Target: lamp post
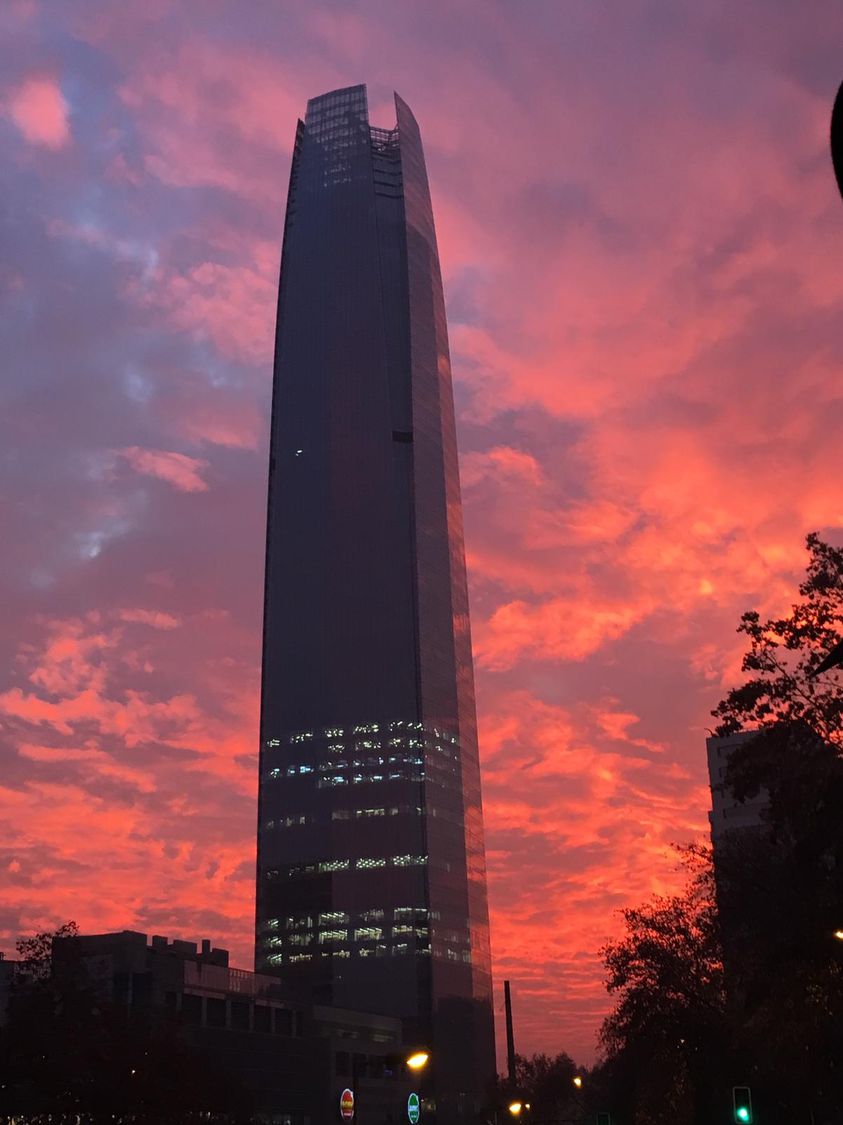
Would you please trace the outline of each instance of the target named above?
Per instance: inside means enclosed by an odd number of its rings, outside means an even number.
[[[407,1104],[407,1115],[411,1125],[416,1125],[420,1117],[422,1105],[421,1095],[422,1079],[431,1057],[430,1052],[425,1048],[418,1048],[410,1053],[405,1059],[405,1064],[412,1073],[418,1076],[418,1083],[419,1089],[417,1093],[411,1094]]]

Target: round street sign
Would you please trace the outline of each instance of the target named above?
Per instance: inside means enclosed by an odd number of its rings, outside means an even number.
[[[354,1095],[351,1089],[346,1088],[342,1092],[340,1099],[340,1112],[343,1120],[350,1121],[354,1115]]]
[[[419,1098],[416,1093],[410,1093],[407,1104],[407,1115],[411,1125],[417,1125],[420,1115],[420,1107]]]

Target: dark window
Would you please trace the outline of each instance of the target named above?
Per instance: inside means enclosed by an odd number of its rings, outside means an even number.
[[[152,977],[151,973],[133,973],[131,986],[132,992],[132,1003],[137,1006],[149,1006],[152,999]]]
[[[265,1005],[255,1005],[254,1014],[254,1030],[260,1032],[271,1032],[271,1016],[272,1012],[271,1008]]]
[[[248,1001],[231,1000],[231,1027],[238,1030],[249,1030],[249,1005]]]
[[[350,1057],[348,1052],[338,1051],[335,1057],[335,1071],[338,1076],[346,1076],[350,1074]]]
[[[279,1008],[275,1010],[275,1033],[288,1036],[292,1035],[292,1012],[288,1009],[283,1009]]]
[[[210,1027],[226,1027],[226,1003],[224,999],[214,998],[208,998],[206,1001],[206,1024]]]
[[[196,1025],[201,1024],[202,1018],[202,997],[191,994],[182,994],[182,1000],[181,1011],[183,1020],[187,1023]]]
[[[113,981],[113,995],[116,1002],[122,1004],[127,1004],[129,1000],[130,974],[125,972],[119,972],[114,974]]]

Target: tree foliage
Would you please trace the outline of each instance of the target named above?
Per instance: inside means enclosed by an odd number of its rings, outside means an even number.
[[[70,920],[54,931],[43,931],[29,937],[18,939],[16,943],[16,949],[19,958],[17,970],[29,979],[44,979],[49,976],[53,943],[57,939],[78,936],[79,932],[77,922]]]
[[[837,669],[813,678],[813,674],[843,633],[843,551],[826,543],[814,532],[805,541],[810,556],[806,576],[799,588],[801,599],[786,616],[762,621],[758,611],[745,612],[738,629],[749,638],[749,648],[743,659],[742,670],[750,675],[744,684],[730,690],[712,714],[720,720],[716,733],[721,736],[743,730],[794,729],[811,732],[827,746],[843,754],[843,673]]]
[[[601,950],[607,969],[607,990],[616,997],[615,1007],[602,1026],[600,1040],[604,1053],[616,1063],[612,1069],[613,1100],[626,1102],[629,1120],[642,1123],[669,1119],[680,1125],[693,1122],[709,1110],[709,1076],[724,1069],[723,1054],[727,1042],[725,986],[712,869],[708,851],[690,846],[679,853],[690,876],[685,891],[672,897],[657,897],[642,907],[624,910],[625,936]]]
[[[728,692],[714,712],[718,734],[751,733],[731,751],[723,787],[740,801],[759,799],[766,807],[758,829],[743,829],[718,840],[714,866],[702,849],[685,850],[692,867],[685,892],[624,913],[626,936],[604,949],[609,988],[617,1001],[602,1030],[603,1080],[610,1083],[616,1120],[636,1123],[726,1119],[731,1084],[751,1085],[760,1120],[843,1121],[843,945],[833,935],[843,924],[843,676],[840,669],[814,674],[843,632],[843,552],[812,534],[807,537],[809,563],[798,601],[786,615],[763,620],[756,611],[745,613],[738,628],[750,641],[742,665],[747,681]]]

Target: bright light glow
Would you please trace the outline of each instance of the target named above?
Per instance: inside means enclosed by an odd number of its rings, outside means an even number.
[[[575,1075],[572,1080],[575,1087],[581,1088],[583,1084],[583,1080],[581,1076]]]
[[[739,1121],[744,1122],[750,1122],[750,1114],[748,1108],[743,1106],[737,1108],[736,1112],[736,1116]]]
[[[834,931],[833,936],[838,940],[843,941],[843,929],[838,929]]]
[[[406,1061],[408,1066],[414,1070],[419,1070],[425,1066],[429,1060],[429,1053],[425,1051],[418,1051],[408,1057]]]
[[[522,1103],[518,1101],[515,1101],[509,1104],[508,1109],[511,1114],[516,1117],[520,1115],[522,1110]]]

